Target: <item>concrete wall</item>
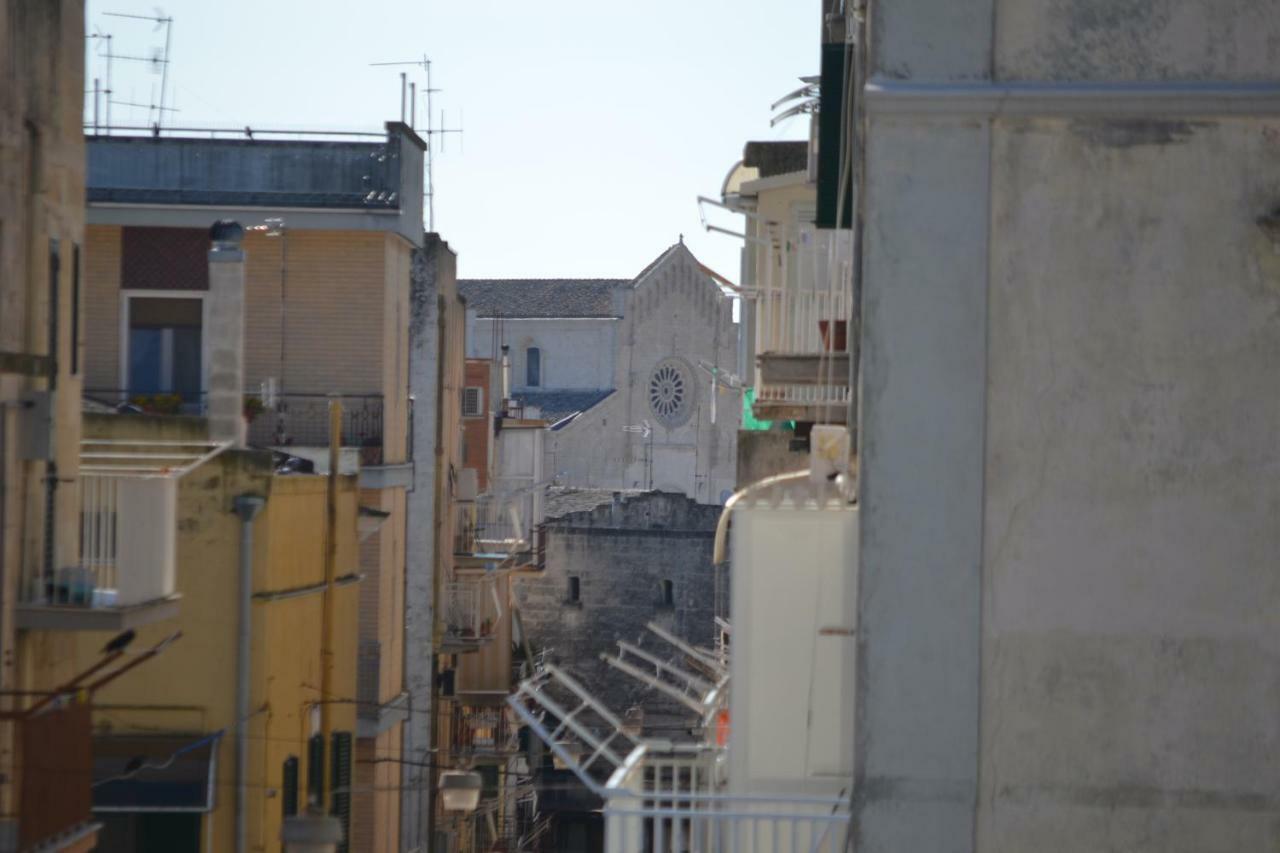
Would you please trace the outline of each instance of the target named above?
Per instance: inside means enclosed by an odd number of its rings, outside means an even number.
[[[699,367],[700,361],[732,371],[736,363],[738,326],[732,321],[732,305],[682,244],[670,250],[636,282],[629,294],[619,331],[619,347],[613,383],[618,392],[567,426],[548,435],[546,471],[562,483],[575,486],[614,488],[654,488],[682,492],[702,502],[718,503],[735,482],[735,439],[741,416],[741,399],[735,394],[721,391],[716,402],[716,420],[712,424],[710,375]],[[687,369],[692,405],[690,416],[678,426],[666,427],[650,408],[648,393],[651,372],[662,360],[672,357],[681,358]],[[625,426],[641,426],[646,420],[652,425],[652,443],[639,432],[624,431]]]
[[[404,849],[425,849],[431,834],[431,801],[427,787],[435,775],[423,765],[432,763],[432,725],[435,651],[438,639],[435,604],[442,580],[452,573],[453,475],[462,468],[461,389],[464,383],[464,346],[465,312],[456,290],[456,255],[438,235],[428,234],[422,251],[414,252],[408,326],[410,391],[414,397],[413,442],[415,454],[414,487],[407,496],[406,565],[404,580],[404,640],[406,648],[404,684],[411,711],[403,729],[403,740],[395,753],[408,762],[396,768],[386,787],[403,786],[400,798],[401,839]]]
[[[691,643],[709,646],[713,640],[714,581],[711,563],[712,540],[720,508],[701,505],[679,494],[647,493],[623,497],[590,511],[572,513],[547,523],[546,571],[536,577],[516,576],[514,585],[522,622],[534,649],[546,649],[610,708],[620,713],[637,704],[682,718],[693,714],[671,708],[670,701],[599,660],[601,652],[617,653],[617,639],[635,642],[666,659],[673,652],[643,627],[652,620]],[[674,584],[674,607],[661,604],[660,582],[669,578]],[[580,578],[580,603],[568,602],[569,576]]]
[[[500,346],[505,343],[510,347],[512,391],[528,390],[527,377],[526,350],[532,346],[541,349],[541,389],[564,390],[601,390],[613,387],[617,342],[618,320],[593,318],[573,319],[503,319],[495,342],[495,321],[487,318],[476,318],[467,346],[468,357],[500,359]]]
[[[1280,726],[1268,711],[1280,693],[1275,611],[1280,413],[1274,403],[1280,254],[1254,222],[1280,201],[1280,87],[1235,85],[1280,76],[1280,15],[1266,2],[907,2],[873,5],[867,123],[860,446],[861,536],[856,825],[860,850],[1262,850],[1278,843],[1275,752]]]

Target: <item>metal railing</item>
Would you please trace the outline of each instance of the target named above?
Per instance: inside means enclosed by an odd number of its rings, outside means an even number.
[[[250,419],[247,439],[251,445],[275,447],[323,447],[329,444],[329,396],[322,394],[276,394],[272,405],[265,407]],[[383,462],[384,402],[382,395],[341,395],[343,408],[341,442],[343,446],[359,448],[362,464],[377,465]]]
[[[765,248],[765,265],[753,291],[756,304],[756,349],[757,353],[816,354],[848,351],[847,322],[853,307],[852,274],[852,245],[844,235],[806,229]]]
[[[508,710],[505,705],[491,706],[478,706],[452,703],[445,711],[450,717],[447,729],[451,734],[451,754],[457,756],[506,755],[518,752],[518,729],[512,724]]]
[[[454,545],[455,555],[501,558],[534,550],[534,532],[540,519],[534,519],[537,508],[537,496],[532,488],[513,493],[501,495],[486,494],[478,496],[471,504],[460,507]]]
[[[329,443],[328,409],[330,398],[328,394],[275,394],[265,400],[261,388],[245,391],[245,416],[248,423],[248,444],[260,447],[324,447]],[[381,465],[384,458],[384,397],[378,394],[345,394],[340,397],[343,405],[342,446],[359,448],[362,464]],[[84,390],[84,397],[99,404],[121,411],[163,415],[203,415],[207,413],[207,391],[143,392],[127,389],[92,388]],[[407,413],[407,429],[412,430],[412,409]]]
[[[479,578],[449,582],[444,585],[443,619],[446,641],[451,643],[462,642],[466,644],[486,642],[493,637],[501,612],[495,585],[491,580]]]
[[[80,552],[78,562],[30,577],[23,591],[23,604],[36,605],[94,607],[125,607],[171,597],[175,592],[176,480],[166,476],[82,472],[80,477],[81,503],[79,526]]]

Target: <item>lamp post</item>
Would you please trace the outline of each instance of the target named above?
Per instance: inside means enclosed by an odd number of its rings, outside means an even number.
[[[341,823],[336,817],[311,812],[286,818],[281,829],[280,838],[286,853],[335,853],[343,839],[343,829]]]
[[[472,771],[443,771],[440,775],[439,789],[444,809],[450,811],[474,812],[478,806],[483,782],[480,773]]]

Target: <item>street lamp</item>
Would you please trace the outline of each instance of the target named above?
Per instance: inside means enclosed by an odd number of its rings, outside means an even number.
[[[286,818],[281,828],[280,837],[286,853],[335,853],[343,839],[343,828],[341,822],[335,817],[312,812]]]
[[[439,784],[444,810],[449,811],[473,812],[478,806],[483,783],[480,773],[472,771],[442,771]]]

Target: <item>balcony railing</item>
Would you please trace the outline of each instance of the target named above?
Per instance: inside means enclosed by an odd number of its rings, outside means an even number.
[[[536,530],[541,519],[535,518],[539,504],[533,488],[503,495],[482,495],[469,504],[460,505],[454,547],[455,555],[494,560],[531,553],[535,547]]]
[[[274,407],[267,406],[253,417],[249,425],[249,444],[257,446],[284,447],[321,447],[329,445],[329,396],[320,394],[281,394],[274,397]],[[382,395],[343,395],[341,399],[343,407],[341,440],[342,446],[359,448],[362,465],[379,465],[383,463],[384,403]]]
[[[445,647],[454,651],[464,651],[477,648],[492,640],[500,614],[493,583],[480,578],[445,583],[443,617],[445,633]]]
[[[850,342],[848,324],[853,308],[851,244],[846,234],[806,229],[764,250],[765,260],[755,291],[756,402],[766,417],[780,407],[808,408],[825,406],[846,407],[851,399],[848,355]]]
[[[248,422],[248,444],[259,447],[326,447],[329,442],[329,394],[275,394],[266,399],[260,388],[245,392],[245,415]],[[358,448],[363,465],[382,465],[384,458],[384,397],[376,394],[341,395],[343,410],[341,446]],[[163,415],[204,415],[207,411],[207,393],[200,391],[173,393],[96,388],[85,390],[84,395],[89,400],[118,410]],[[409,434],[412,429],[410,411]]]
[[[126,608],[172,597],[175,591],[176,479],[166,476],[124,474],[84,473],[81,477],[80,558],[77,564],[43,570],[31,578],[24,591],[23,604],[30,606],[96,608]]]
[[[455,756],[494,756],[511,755],[518,751],[518,728],[512,724],[509,711],[505,705],[483,706],[450,703],[441,707],[450,717],[447,729],[451,734],[450,753]]]

